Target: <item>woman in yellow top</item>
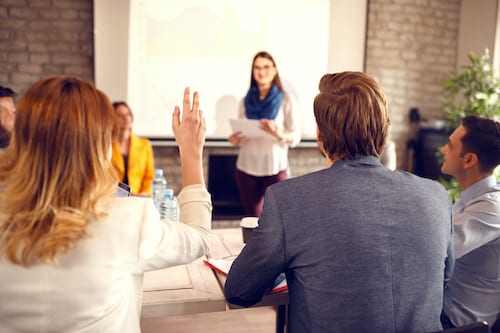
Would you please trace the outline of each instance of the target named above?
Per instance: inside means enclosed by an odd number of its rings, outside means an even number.
[[[152,147],[149,140],[137,136],[132,133],[133,114],[127,104],[122,101],[112,103],[117,116],[114,142],[112,146],[112,162],[115,168],[120,181],[130,186],[133,195],[151,195],[151,183],[154,176],[154,159]]]

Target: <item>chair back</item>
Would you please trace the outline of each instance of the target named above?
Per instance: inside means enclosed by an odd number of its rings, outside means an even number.
[[[499,317],[493,325],[492,325],[491,329],[491,333],[500,333],[500,319]]]
[[[448,329],[445,329],[441,331],[431,332],[434,333],[490,333],[490,331],[488,325],[484,322],[476,322],[478,323],[474,323],[459,327],[452,328]]]

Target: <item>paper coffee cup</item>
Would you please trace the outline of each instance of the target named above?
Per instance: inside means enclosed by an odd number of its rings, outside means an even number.
[[[240,224],[240,225],[242,229],[243,243],[247,243],[250,239],[252,237],[253,231],[258,225],[258,217],[245,217],[241,219]]]

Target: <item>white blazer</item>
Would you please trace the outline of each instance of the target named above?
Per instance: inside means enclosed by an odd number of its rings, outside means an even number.
[[[100,332],[113,333],[140,332],[140,318],[143,272],[191,262],[208,252],[212,205],[210,195],[202,185],[192,185],[183,189],[178,197],[181,222],[160,221],[159,215],[150,198],[137,197],[111,198],[103,203],[109,212],[105,218],[89,223],[89,237],[78,242],[76,247],[60,258],[60,264],[50,265],[40,264],[27,268],[15,265],[3,259],[0,264],[0,332]]]

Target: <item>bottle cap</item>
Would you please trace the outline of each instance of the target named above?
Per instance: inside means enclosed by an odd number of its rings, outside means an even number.
[[[173,189],[165,189],[164,192],[164,198],[171,197],[173,197]]]

